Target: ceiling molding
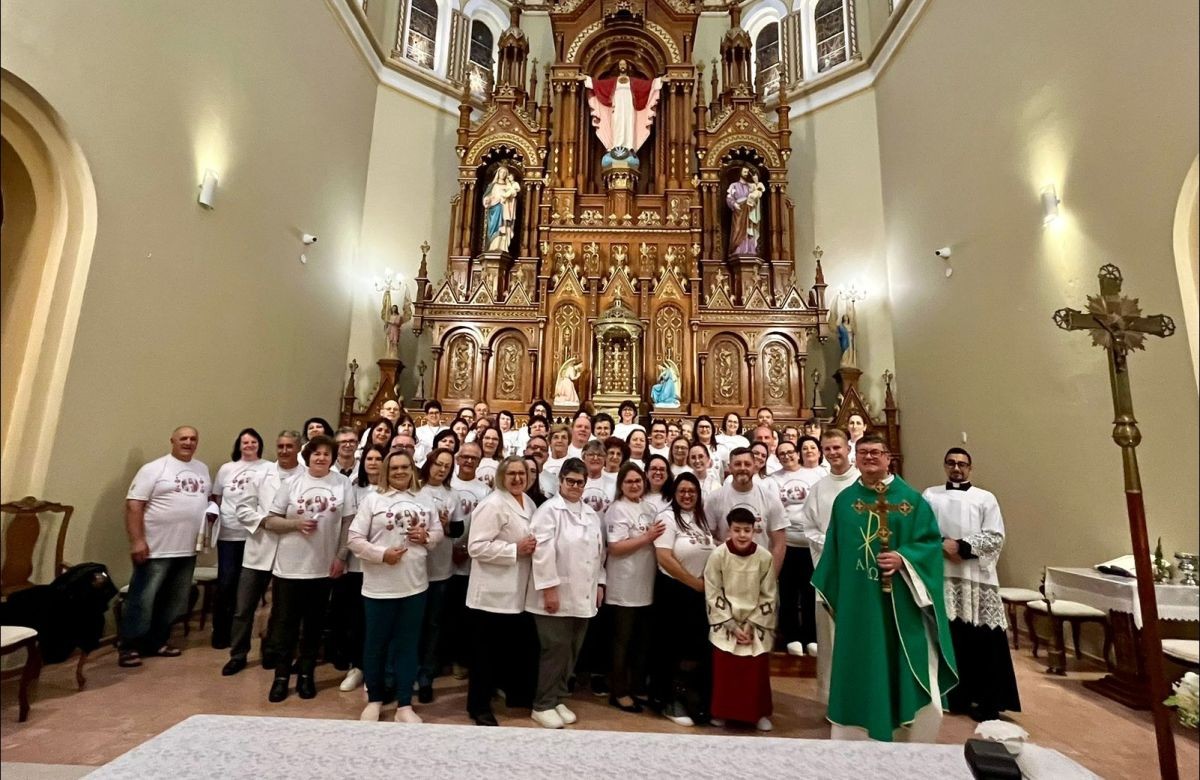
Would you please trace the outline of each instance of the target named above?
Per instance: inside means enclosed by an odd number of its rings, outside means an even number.
[[[789,119],[796,119],[873,87],[912,30],[930,0],[906,0],[891,16],[881,35],[865,58],[852,61],[801,85],[784,96],[790,108]],[[418,67],[388,57],[371,35],[366,32],[365,19],[353,0],[324,0],[380,84],[454,116],[458,115],[462,93],[451,84]]]

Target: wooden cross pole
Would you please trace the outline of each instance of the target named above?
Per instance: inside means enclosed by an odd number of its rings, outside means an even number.
[[[1115,417],[1112,437],[1122,452],[1127,511],[1136,571],[1136,582],[1143,622],[1141,633],[1141,653],[1149,676],[1151,705],[1154,719],[1161,777],[1175,780],[1179,777],[1169,709],[1162,703],[1168,693],[1162,669],[1162,651],[1153,573],[1136,449],[1142,438],[1133,412],[1127,360],[1130,350],[1143,349],[1146,334],[1167,338],[1175,332],[1175,323],[1166,315],[1142,316],[1138,301],[1121,295],[1123,276],[1116,266],[1109,264],[1102,267],[1098,275],[1101,292],[1099,296],[1088,296],[1087,310],[1060,309],[1052,315],[1056,325],[1065,330],[1088,330],[1094,345],[1104,348],[1109,356],[1109,371]]]
[[[906,499],[897,504],[887,503],[886,496],[888,485],[881,481],[872,487],[878,496],[873,504],[868,504],[859,499],[851,506],[859,513],[866,509],[872,510],[879,520],[879,526],[876,535],[880,542],[880,553],[884,553],[890,550],[889,544],[891,533],[889,522],[889,512],[895,511],[904,516],[911,514],[914,508]],[[884,572],[881,576],[881,588],[884,593],[892,593],[892,575]]]

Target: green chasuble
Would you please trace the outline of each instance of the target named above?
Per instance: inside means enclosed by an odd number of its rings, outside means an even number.
[[[943,552],[938,523],[929,504],[907,483],[895,476],[884,494],[889,505],[902,507],[888,510],[889,549],[902,555],[922,583],[933,605],[922,608],[904,576],[905,566],[892,575],[892,594],[883,593],[876,558],[880,551],[878,515],[874,508],[878,494],[858,481],[836,497],[822,555],[811,581],[833,614],[835,625],[828,717],[835,725],[863,727],[874,740],[891,741],[895,728],[912,722],[917,711],[931,703],[929,679],[931,664],[927,637],[936,637],[938,688],[942,698],[958,682],[943,596]]]

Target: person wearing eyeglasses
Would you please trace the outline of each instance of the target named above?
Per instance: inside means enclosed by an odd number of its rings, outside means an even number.
[[[446,540],[452,547],[451,555],[453,570],[446,592],[444,613],[446,625],[448,653],[451,659],[454,679],[466,679],[469,664],[469,642],[466,626],[466,612],[465,601],[471,566],[467,545],[471,515],[475,507],[491,493],[492,488],[478,477],[477,470],[481,461],[482,450],[480,444],[471,442],[461,446],[456,456],[456,470],[450,481],[454,502],[450,526],[459,536]]]
[[[754,481],[758,466],[754,453],[748,448],[738,448],[731,453],[730,462],[731,480],[707,499],[710,519],[713,523],[712,529],[719,543],[727,538],[726,518],[733,509],[743,505],[755,515],[755,543],[770,551],[775,562],[776,574],[780,571],[785,556],[787,519],[776,486],[768,480]]]
[[[1001,711],[1020,712],[1020,699],[1006,637],[1007,623],[1004,606],[1000,597],[996,568],[1005,538],[1004,524],[996,496],[971,484],[972,457],[964,448],[952,447],[944,455],[945,484],[930,487],[922,494],[932,507],[941,532],[945,574],[945,602],[960,679],[960,684],[947,695],[951,712],[970,715],[976,721],[997,719]]]
[[[834,644],[828,713],[833,739],[870,739],[882,741],[936,742],[941,722],[944,695],[959,682],[944,603],[942,539],[930,504],[900,477],[890,474],[891,457],[884,439],[869,433],[858,440],[856,462],[862,477],[836,497],[823,550],[812,581],[835,622],[836,640]],[[888,514],[886,526],[880,521],[883,510]]]
[[[815,602],[811,582],[813,564],[808,548],[808,541],[801,530],[800,521],[803,507],[812,486],[826,475],[823,469],[802,466],[797,443],[783,439],[777,446],[776,455],[783,467],[766,481],[777,491],[788,523],[785,529],[786,546],[784,560],[779,577],[779,631],[789,653],[798,656],[804,655],[806,646],[816,641],[815,616]],[[806,443],[816,443],[805,436]]]
[[[568,680],[582,649],[590,620],[595,617],[604,598],[605,572],[605,535],[600,515],[582,500],[587,479],[586,468],[579,458],[567,458],[559,472],[559,494],[538,508],[529,525],[537,544],[532,556],[531,584],[524,609],[533,615],[540,644],[538,679],[531,716],[541,727],[555,729],[577,722],[577,715],[564,703],[569,695]]]

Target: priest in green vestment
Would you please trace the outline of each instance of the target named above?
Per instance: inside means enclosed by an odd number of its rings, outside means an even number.
[[[856,462],[861,474],[860,480],[840,493],[835,501],[823,551],[812,581],[836,623],[828,714],[836,739],[935,741],[947,693],[958,681],[943,597],[942,538],[932,509],[919,493],[897,476],[889,474],[890,458],[885,441],[877,435],[865,435],[856,444]],[[887,551],[881,549],[881,537],[887,537]],[[884,581],[890,579],[891,591],[885,592]],[[880,522],[886,508],[886,524]]]

